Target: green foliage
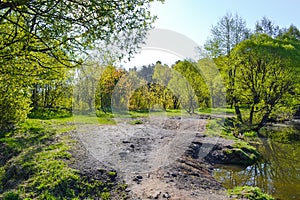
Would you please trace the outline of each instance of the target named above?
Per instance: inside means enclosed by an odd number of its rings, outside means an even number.
[[[257,137],[258,135],[259,134],[255,131],[247,131],[249,132],[245,132],[242,134],[246,137]]]
[[[27,90],[23,88],[23,84],[26,85],[23,81],[26,80],[21,80],[17,77],[13,77],[8,75],[4,75],[0,74],[0,114],[1,112],[0,119],[0,134],[14,127],[16,124],[25,120],[28,112],[30,111],[30,96]]]
[[[12,191],[5,193],[3,196],[3,200],[20,200],[21,198],[20,199],[19,194],[13,191]]]
[[[279,127],[273,126],[275,127],[267,127],[261,130],[260,133],[262,135],[272,139],[272,141],[277,141],[281,143],[289,143],[297,141],[300,141],[300,136],[299,131],[295,125],[295,127],[291,126],[287,126]]]
[[[228,70],[233,70],[235,74],[234,78],[231,80],[232,90],[233,91],[232,96],[238,120],[242,125],[242,130],[258,130],[266,124],[270,118],[271,114],[279,111],[279,108],[286,107],[286,103],[290,101],[290,106],[295,106],[295,101],[290,100],[294,97],[290,94],[300,95],[296,93],[295,86],[300,83],[297,77],[297,69],[300,64],[299,43],[292,42],[291,40],[273,39],[266,35],[254,35],[248,40],[243,41],[234,48],[229,57],[229,61],[226,61],[228,66]],[[241,113],[239,108],[243,105],[247,105],[248,109],[247,113]]]
[[[242,199],[240,198],[244,199],[245,198],[251,200],[274,200],[274,198],[269,195],[264,193],[257,187],[244,186],[242,187],[237,187],[228,191],[229,195],[233,198]]]
[[[113,171],[109,171],[111,172],[108,172],[108,175],[113,178],[115,178],[117,176],[117,172]]]
[[[66,109],[47,108],[46,108],[38,108],[38,109],[31,111],[28,115],[29,118],[34,119],[43,119],[45,120],[50,119],[63,118],[67,118],[72,116],[72,112],[71,114],[70,110]]]
[[[115,67],[111,66],[107,66],[102,73],[96,89],[96,96],[95,103],[96,109],[100,110],[106,113],[112,112],[112,102],[114,99],[112,98],[115,93],[114,91],[119,81],[124,74],[125,73],[124,71],[120,69],[116,69]]]
[[[152,0],[126,1],[109,2],[105,1],[60,1],[52,0],[35,2],[27,1],[8,1],[0,2],[0,38],[1,42],[0,47],[0,64],[1,68],[0,75],[0,110],[1,114],[0,121],[0,127],[1,133],[13,128],[25,119],[31,107],[35,111],[42,108],[63,108],[70,109],[72,102],[71,78],[74,74],[66,69],[81,64],[88,50],[97,48],[103,54],[103,59],[107,62],[113,62],[124,57],[127,52],[130,56],[135,52],[137,45],[143,41],[155,18],[147,11]],[[88,101],[88,108],[91,109],[91,101]],[[86,106],[85,102],[79,102],[81,106]],[[111,44],[115,48],[108,48]]]
[[[208,106],[212,108],[225,107],[226,105],[226,89],[223,78],[221,77],[221,73],[212,59],[206,58],[204,58],[199,60],[196,66],[205,82],[201,84],[206,84],[206,87],[202,88],[203,92],[202,91],[202,96],[205,96],[205,101],[210,103],[206,103],[206,106],[202,106],[202,108],[208,107]]]
[[[186,60],[175,63],[177,64],[173,66],[172,79],[169,81],[168,86],[171,90],[176,96],[179,100],[182,106],[188,113],[193,114],[195,113],[195,109],[199,107],[207,107],[210,105],[210,101],[208,93],[208,90],[203,77],[201,75],[200,71],[195,63],[190,62]]]
[[[223,132],[224,134],[223,130],[222,121],[221,121],[217,119],[212,119],[208,120],[206,127],[206,132],[204,133],[210,136],[220,136]]]
[[[83,2],[78,0],[74,1],[58,1],[52,0],[48,1],[31,2],[29,1],[7,1],[1,2],[0,18],[1,18],[0,26],[2,31],[0,37],[3,42],[0,47],[6,59],[13,57],[27,55],[32,54],[49,55],[63,63],[71,59],[76,63],[80,62],[79,57],[75,58],[75,56],[98,45],[99,48],[106,46],[115,42],[115,47],[119,47],[122,52],[113,52],[122,58],[122,54],[127,53],[132,54],[136,48],[136,44],[141,42],[145,36],[155,18],[148,11],[151,0],[125,1],[112,2],[103,0],[99,1],[91,1]],[[34,60],[45,66],[48,66],[43,60],[33,56],[29,60]],[[19,46],[21,51],[14,51],[14,46]],[[62,57],[62,52],[59,50],[63,50],[63,54],[71,57],[69,58]],[[136,42],[127,42],[133,40]],[[109,49],[105,51],[113,51]]]

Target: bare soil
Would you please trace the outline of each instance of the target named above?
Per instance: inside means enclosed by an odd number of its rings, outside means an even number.
[[[205,158],[212,150],[217,145],[227,146],[233,144],[233,141],[227,140],[217,137],[207,137],[203,134],[206,126],[206,120],[198,117],[190,117],[186,118],[178,117],[152,117],[139,119],[143,123],[134,125],[133,119],[117,119],[117,125],[78,125],[77,131],[72,136],[78,140],[80,145],[74,147],[72,153],[77,161],[72,165],[84,173],[88,173],[95,174],[99,173],[99,169],[111,170],[115,170],[118,175],[117,181],[121,184],[124,180],[128,186],[126,192],[128,199],[136,200],[149,199],[197,200],[202,199],[230,199],[226,196],[226,192],[222,185],[214,179],[212,175],[213,167]],[[113,199],[119,199],[118,196]]]

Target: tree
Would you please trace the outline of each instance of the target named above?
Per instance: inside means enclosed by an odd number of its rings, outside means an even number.
[[[279,26],[275,25],[271,20],[266,17],[263,17],[261,20],[256,23],[255,28],[255,33],[261,33],[269,35],[269,36],[274,38],[278,36],[280,34],[280,30]]]
[[[197,66],[203,77],[208,88],[207,93],[205,93],[205,96],[209,97],[209,95],[211,100],[210,102],[211,108],[227,106],[226,105],[226,92],[225,88],[224,81],[221,76],[220,72],[215,64],[212,59],[207,58],[203,58],[198,61]]]
[[[96,92],[96,98],[95,102],[96,106],[97,109],[103,111],[104,113],[111,112],[112,112],[112,96],[115,88],[118,82],[125,73],[123,69],[118,69],[112,66],[107,66],[102,73],[99,81],[98,84]]]
[[[74,70],[74,74],[72,83],[73,85],[73,104],[72,106],[73,112],[78,113],[85,113],[90,112],[88,113],[95,112],[96,107],[95,102],[96,94],[96,90],[98,86],[101,75],[105,69],[105,67],[100,65],[96,63],[92,60],[88,60],[84,65],[82,65]]]
[[[153,77],[152,77],[156,84],[156,88],[157,94],[159,101],[163,106],[164,109],[168,108],[177,109],[180,107],[180,102],[176,95],[167,87],[169,83],[172,78],[172,68],[170,68],[167,64],[163,65],[159,62],[157,62],[154,69]]]
[[[295,39],[300,40],[300,33],[299,29],[295,26],[294,25],[290,25],[290,27],[286,29],[286,28],[280,30],[280,34],[279,37],[293,37]]]
[[[230,13],[228,13],[220,19],[216,26],[213,26],[211,30],[211,37],[206,43],[204,47],[210,57],[215,58],[222,56],[229,56],[232,49],[238,44],[250,36],[250,30],[246,26],[246,21],[241,17],[237,14],[233,15]],[[233,107],[234,101],[232,91],[233,91],[234,83],[235,82],[231,80],[235,78],[235,69],[234,68],[225,71],[229,74],[225,75],[229,77],[227,84],[228,85],[227,90],[228,103]],[[224,66],[228,66],[231,64],[227,63]],[[223,59],[222,62],[226,62],[226,59]]]
[[[138,76],[138,72],[133,70],[127,72],[126,71],[119,81],[114,89],[112,97],[112,101],[113,111],[115,112],[122,113],[126,112],[130,110],[145,110],[149,107],[149,102],[146,100],[148,95],[148,91],[144,89],[147,85],[147,81],[142,78]]]
[[[143,65],[141,69],[136,72],[138,72],[138,76],[141,78],[142,78],[148,82],[152,82],[153,81],[152,77],[154,72],[155,65],[153,63],[152,65],[148,65],[148,66]]]
[[[15,98],[30,97],[28,87],[44,84],[45,90],[49,93],[51,84],[51,91],[53,95],[53,87],[56,83],[50,84],[43,81],[45,75],[50,74],[66,67],[70,67],[79,66],[90,50],[97,49],[102,49],[104,53],[102,54],[105,58],[111,58],[110,50],[117,55],[113,59],[120,59],[128,53],[130,55],[135,51],[138,45],[142,42],[154,19],[148,10],[150,4],[154,0],[130,0],[112,1],[52,0],[26,1],[18,0],[9,0],[5,1],[0,1],[0,62],[1,67],[0,74],[0,80],[19,80],[23,84],[18,84],[14,81],[1,82],[1,87],[9,89],[1,94],[1,98],[7,101],[7,105],[1,104],[0,108],[3,113],[0,118],[1,123],[0,128],[4,127],[7,120],[11,117],[11,121],[17,124],[17,119],[24,119],[28,113],[19,111],[23,116],[16,117],[11,110],[13,108],[18,110],[21,107],[28,112],[30,106],[23,104],[31,102],[24,99],[24,101],[15,101]],[[35,100],[34,96],[31,100]]]
[[[168,88],[172,91],[179,100],[183,108],[187,110],[191,114],[193,114],[196,108],[201,107],[210,107],[210,101],[209,92],[206,84],[205,83],[204,79],[201,74],[199,69],[196,64],[186,60],[184,61],[180,61],[175,64],[172,68],[172,75],[170,80],[168,84]]]
[[[6,76],[0,76],[0,113],[1,111],[0,120],[0,136],[2,136],[1,134],[13,128],[16,123],[22,121],[26,118],[27,114],[30,110],[30,97],[28,89],[25,89],[27,85],[26,81],[23,80],[16,76],[4,75]]]
[[[243,124],[242,130],[255,130],[257,131],[263,127],[270,119],[271,114],[279,107],[285,107],[286,102],[292,97],[290,95],[296,92],[296,86],[299,85],[299,77],[298,77],[300,62],[300,43],[287,38],[283,39],[276,39],[264,34],[256,34],[249,39],[242,42],[233,50],[229,58],[232,64],[235,66],[236,72],[234,88],[235,108],[239,123]],[[245,105],[249,108],[249,112],[243,113],[240,110],[240,106]]]
[[[172,71],[172,78],[169,83],[168,86],[170,89],[175,95],[179,101],[182,108],[186,110],[189,114],[194,114],[195,109],[199,107],[197,103],[198,101],[197,97],[194,90],[187,79],[182,75],[176,71]]]
[[[71,56],[73,61],[80,61],[74,57],[79,55],[78,53],[96,46],[97,42],[106,42],[106,44],[110,44],[114,41],[118,40],[115,45],[128,53],[132,53],[136,47],[143,39],[146,33],[154,19],[148,11],[149,5],[153,0],[132,0],[110,1],[102,0],[98,1],[62,0],[18,1],[15,0],[11,1],[0,1],[0,22],[1,30],[5,30],[0,33],[1,40],[4,41],[0,46],[0,51],[11,48],[12,45],[18,44],[19,48],[14,55],[23,54],[26,52],[38,52],[50,55],[62,62],[66,59],[70,59],[70,57],[66,58],[62,58],[56,50],[63,49],[67,56]],[[6,54],[6,59],[14,57]]]
[[[241,18],[238,14],[233,15],[230,13],[228,13],[220,19],[217,24],[217,25],[212,27],[211,32],[211,38],[209,38],[204,47],[210,56],[215,58],[221,55],[229,55],[232,48],[242,41],[248,38],[250,34],[250,31],[246,28],[246,24],[245,20]]]

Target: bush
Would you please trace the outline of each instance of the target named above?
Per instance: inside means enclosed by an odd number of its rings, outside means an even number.
[[[16,83],[17,80],[12,80],[14,79],[3,75],[0,75],[0,114],[1,112],[0,119],[0,134],[4,132],[6,132],[12,129],[21,122],[25,120],[30,110],[30,101],[29,92],[20,85],[20,83]]]

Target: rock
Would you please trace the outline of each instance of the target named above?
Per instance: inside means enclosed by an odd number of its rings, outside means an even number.
[[[173,177],[177,177],[177,174],[175,173],[171,173],[172,178]]]
[[[153,197],[154,199],[158,199],[161,194],[161,192],[160,191],[156,191],[158,192],[154,193]]]
[[[144,178],[140,175],[136,176],[137,179],[142,179]]]
[[[171,197],[169,193],[167,192],[163,194],[163,198],[167,198],[168,199]]]
[[[125,190],[126,194],[127,193],[131,192],[131,189],[127,188]]]
[[[132,179],[134,180],[133,181],[137,183],[138,184],[140,184],[142,180],[136,177]]]

